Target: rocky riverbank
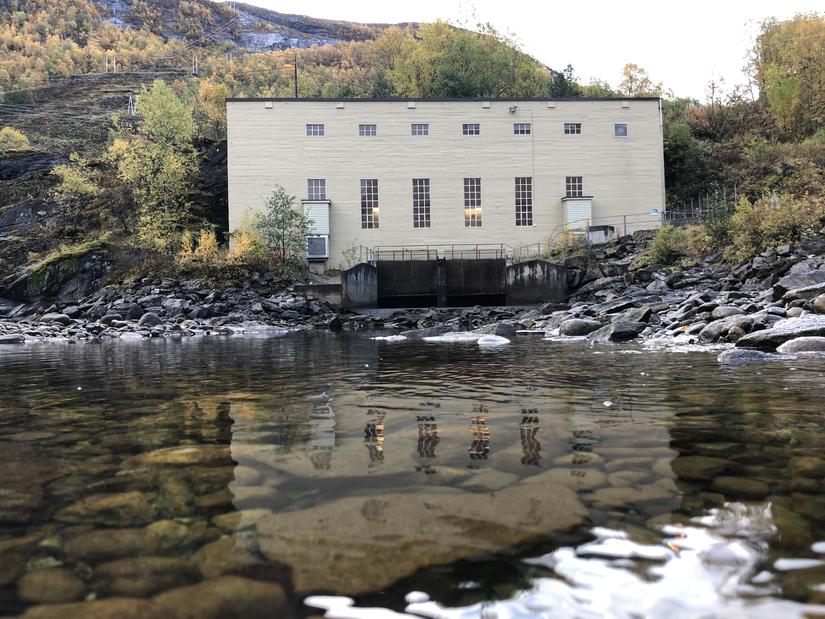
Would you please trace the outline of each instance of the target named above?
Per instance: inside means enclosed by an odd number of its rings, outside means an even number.
[[[508,338],[523,333],[561,339],[581,338],[593,344],[639,341],[651,346],[677,344],[735,344],[739,351],[726,353],[720,360],[727,363],[772,359],[769,353],[794,354],[825,349],[825,310],[825,233],[766,251],[747,262],[732,266],[715,255],[687,268],[664,268],[648,264],[644,257],[652,232],[638,233],[597,247],[588,254],[560,259],[569,269],[570,303],[551,303],[529,308],[497,307],[433,308],[359,314],[342,312],[328,302],[309,299],[295,291],[291,281],[269,275],[257,276],[238,285],[209,286],[198,280],[181,281],[166,279],[108,286],[73,303],[0,306],[0,343],[19,343],[50,339],[77,340],[261,333],[309,329],[349,330],[388,329],[407,339],[437,337],[454,331]]]

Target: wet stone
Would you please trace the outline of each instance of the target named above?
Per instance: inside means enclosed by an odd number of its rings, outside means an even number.
[[[226,532],[232,532],[253,527],[263,518],[274,513],[267,509],[250,509],[225,513],[214,517],[212,520],[216,527]]]
[[[65,508],[56,514],[55,519],[59,521],[71,523],[96,523],[111,526],[124,526],[145,524],[155,519],[156,510],[148,495],[137,491],[123,493],[102,495],[94,495]]]
[[[819,479],[825,477],[825,460],[817,457],[809,456],[799,456],[791,458],[788,464],[788,468],[792,475]]]
[[[271,619],[275,617],[287,619],[293,615],[288,605],[286,594],[280,585],[257,581],[237,576],[225,576],[220,578],[209,580],[190,586],[171,590],[157,595],[153,601],[170,617],[177,619]]]
[[[680,479],[691,480],[711,480],[717,475],[733,465],[728,461],[723,459],[706,456],[681,456],[672,460],[671,465],[672,470]]]
[[[49,568],[32,571],[23,576],[18,583],[18,593],[20,597],[31,602],[46,603],[68,602],[78,600],[84,596],[86,589],[84,582],[69,570],[64,568]]]
[[[721,493],[727,496],[753,498],[764,498],[770,494],[770,488],[768,484],[760,480],[741,477],[722,476],[714,478],[711,486],[714,491]]]
[[[98,529],[78,534],[68,539],[64,544],[63,549],[67,556],[76,561],[90,561],[94,562],[138,554],[148,547],[148,538],[145,529],[135,528],[128,529]]]
[[[149,601],[135,598],[109,598],[85,602],[40,605],[29,608],[20,618],[25,619],[166,619],[171,619],[175,617],[168,610]]]
[[[129,461],[140,465],[192,465],[226,463],[231,462],[231,455],[228,445],[202,444],[200,445],[189,445],[170,447],[157,450],[137,456]]]
[[[145,556],[120,559],[96,566],[94,572],[98,588],[110,595],[145,597],[154,593],[193,582],[198,579],[198,573],[194,565],[188,559],[156,556]]]

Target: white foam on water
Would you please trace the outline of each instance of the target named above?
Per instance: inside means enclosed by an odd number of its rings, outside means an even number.
[[[388,336],[377,336],[369,339],[376,341],[395,342],[400,342],[409,340],[406,336],[400,335],[390,335]]]
[[[510,340],[504,337],[495,335],[484,335],[477,340],[478,345],[482,347],[496,347],[505,345],[510,344]]]
[[[423,338],[423,341],[438,343],[474,343],[486,335],[481,333],[471,332],[449,332],[438,336],[432,336]]]
[[[757,569],[767,548],[767,539],[775,533],[770,504],[754,505],[730,503],[684,525],[668,525],[661,528],[662,539],[660,544],[634,542],[627,533],[600,527],[592,529],[595,540],[577,547],[564,547],[525,563],[546,568],[554,575],[534,579],[531,586],[508,599],[453,608],[442,605],[423,594],[421,601],[415,601],[420,592],[410,596],[404,614],[379,614],[379,609],[354,607],[350,598],[325,598],[326,606],[311,605],[329,609],[325,616],[334,619],[378,619],[404,617],[435,619],[658,619],[740,619],[744,617],[759,619],[801,619],[813,613],[825,613],[825,606],[809,605],[773,597],[779,593],[771,573]],[[773,565],[777,569],[800,569],[824,563],[816,559],[780,559]],[[813,546],[825,550],[825,544],[819,542]]]

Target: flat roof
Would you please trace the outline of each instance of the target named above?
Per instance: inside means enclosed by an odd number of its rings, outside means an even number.
[[[510,97],[505,98],[497,97],[444,98],[426,98],[404,97],[380,98],[304,98],[282,97],[232,97],[226,98],[226,102],[302,102],[306,103],[317,102],[444,102],[509,102],[513,101],[520,102],[545,102],[570,101],[659,101],[661,97],[642,97],[628,96],[626,97]]]

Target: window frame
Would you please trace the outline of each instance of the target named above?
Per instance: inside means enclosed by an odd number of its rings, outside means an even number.
[[[565,122],[563,132],[564,130],[564,135],[581,135],[582,131],[582,122]]]
[[[411,123],[411,136],[429,136],[429,123]]]
[[[325,178],[307,178],[307,201],[326,201],[326,191]],[[320,189],[320,193],[316,192]]]
[[[377,124],[373,123],[362,123],[358,125],[358,133],[359,137],[373,137],[377,136]]]
[[[521,123],[513,123],[513,135],[532,135],[532,123],[528,122]]]
[[[306,123],[306,136],[315,137],[320,137],[325,135],[325,125],[322,123]]]
[[[583,188],[583,176],[565,176],[565,198],[580,198],[584,197]]]
[[[430,178],[412,178],[413,229],[431,228],[431,196],[430,189],[431,187]]]
[[[379,193],[379,184],[378,179],[360,179],[361,229],[378,229],[380,221]]]
[[[464,213],[465,227],[478,228],[482,227],[483,223],[482,210],[482,179],[479,177],[466,177],[463,179],[464,193]]]
[[[476,136],[480,135],[480,123],[462,123],[462,136]]]
[[[515,225],[518,227],[533,227],[533,180],[531,176],[525,176],[523,177],[515,177]]]
[[[614,134],[613,138],[629,138],[629,122],[615,122],[613,125]],[[624,134],[617,134],[617,130],[619,126],[624,126]]]

